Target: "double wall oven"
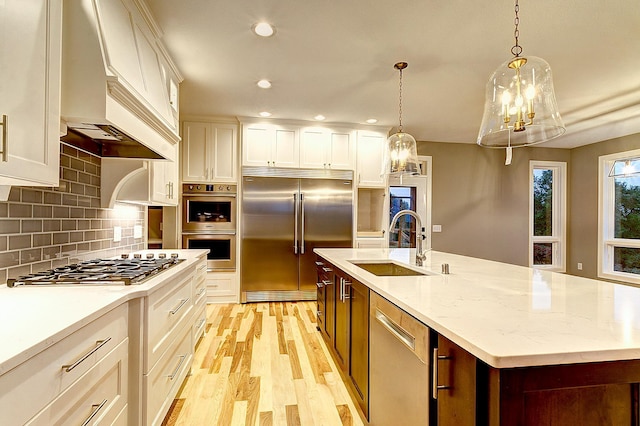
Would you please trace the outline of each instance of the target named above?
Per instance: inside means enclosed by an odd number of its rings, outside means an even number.
[[[182,239],[182,247],[186,249],[209,249],[207,264],[208,270],[219,271],[234,271],[236,267],[236,232],[237,184],[183,184]]]

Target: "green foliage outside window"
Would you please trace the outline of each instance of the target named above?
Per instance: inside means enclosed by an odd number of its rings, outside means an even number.
[[[614,237],[625,239],[640,239],[640,186],[632,184],[630,179],[625,178],[616,178],[615,183],[615,210]],[[614,250],[614,271],[640,274],[640,249],[632,248],[616,247]]]
[[[552,236],[552,224],[553,184],[553,170],[548,170],[536,169],[534,172],[534,236]]]

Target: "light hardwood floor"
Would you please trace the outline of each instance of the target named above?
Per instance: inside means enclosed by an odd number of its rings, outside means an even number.
[[[273,302],[263,303],[223,305],[207,305],[207,319],[206,334],[197,345],[191,374],[184,383],[163,423],[167,425],[363,425],[337,369],[316,327],[316,302]]]

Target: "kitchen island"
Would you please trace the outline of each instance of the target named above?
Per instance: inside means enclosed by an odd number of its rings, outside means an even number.
[[[183,261],[153,275],[138,284],[125,285],[121,283],[103,284],[32,285],[15,287],[0,286],[0,320],[2,324],[0,354],[0,424],[56,424],[63,419],[70,424],[81,424],[88,418],[109,424],[149,424],[161,421],[181,383],[189,372],[195,341],[204,330],[206,289],[204,283],[207,250],[141,251],[143,259],[146,254],[176,253]]]
[[[494,425],[553,424],[638,424],[638,384],[640,380],[640,288],[433,251],[429,251],[422,267],[415,267],[415,251],[408,249],[317,249],[316,253],[337,270],[364,285],[429,327],[433,332],[432,348],[437,350],[430,362],[438,367],[437,378],[430,377],[437,398],[438,424],[490,424]],[[377,276],[353,264],[373,261],[390,261],[427,274],[415,276]],[[443,264],[449,264],[449,274],[441,274]]]

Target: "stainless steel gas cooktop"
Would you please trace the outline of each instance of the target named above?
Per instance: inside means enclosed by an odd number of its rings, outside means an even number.
[[[139,253],[130,258],[128,254],[123,254],[120,259],[97,259],[85,261],[7,280],[8,287],[14,287],[30,285],[110,285],[114,284],[124,285],[139,284],[151,277],[183,261],[174,253],[169,256],[160,253],[156,258],[153,254],[148,254],[143,258]]]

